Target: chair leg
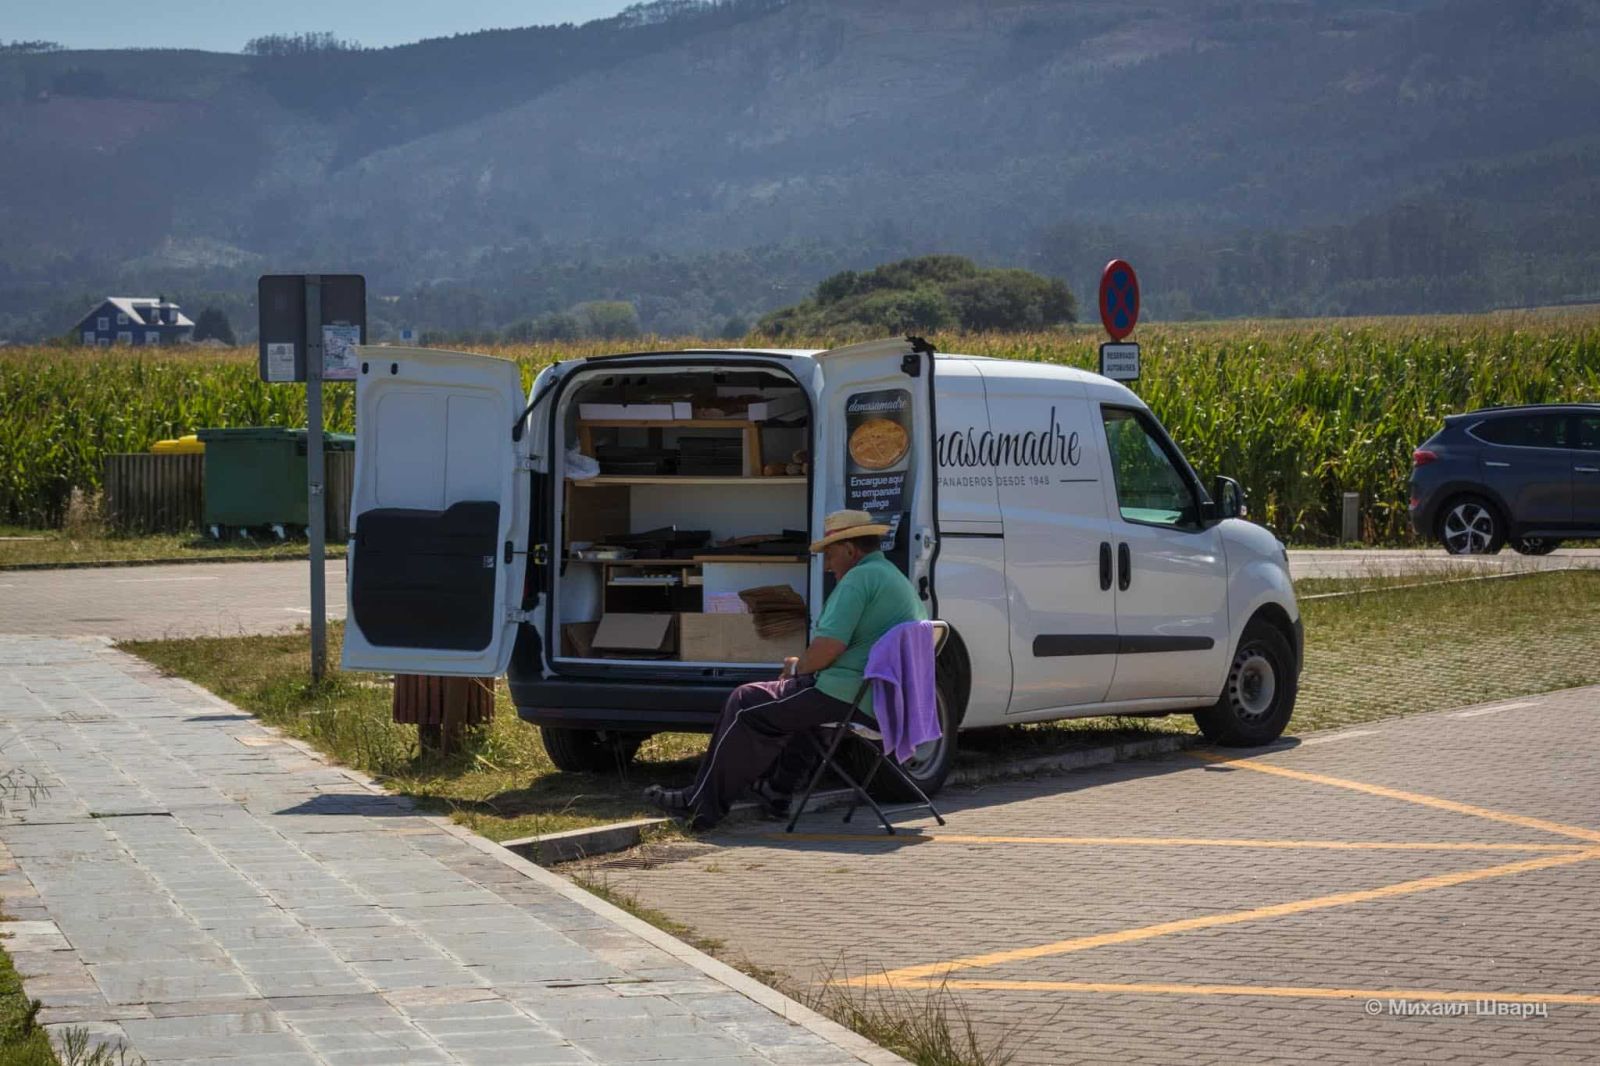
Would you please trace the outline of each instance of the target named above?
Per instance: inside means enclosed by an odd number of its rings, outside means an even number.
[[[861,783],[861,794],[866,794],[880,767],[885,760],[883,753],[869,743],[868,747],[874,751],[876,758],[874,763]],[[843,819],[845,823],[850,823],[855,812],[861,805],[859,794],[851,803]]]
[[[903,768],[892,760],[885,759],[891,770],[918,798],[921,802],[934,816],[938,825],[943,826],[946,822],[931,800]]]
[[[819,756],[819,761],[804,792],[796,803],[785,831],[792,833],[812,794],[826,769],[833,765],[832,758],[838,747],[843,735],[843,730],[834,730],[835,735],[829,745],[825,746],[812,734],[808,733],[807,737]]]
[[[835,771],[854,791],[859,799],[863,800],[872,809],[883,826],[887,834],[896,835],[896,829],[882,808],[866,791],[862,785],[858,783],[841,767],[836,764],[832,764]]]

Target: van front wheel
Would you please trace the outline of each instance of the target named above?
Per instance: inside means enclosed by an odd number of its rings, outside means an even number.
[[[568,772],[598,773],[623,770],[633,758],[649,735],[644,733],[624,733],[580,728],[541,726],[540,733],[546,752],[557,769]]]
[[[1219,745],[1244,747],[1264,745],[1278,738],[1287,726],[1296,701],[1298,680],[1295,657],[1289,641],[1280,630],[1266,622],[1254,621],[1246,627],[1232,661],[1224,688],[1216,704],[1193,714],[1198,726],[1207,739]]]
[[[937,678],[936,697],[941,730],[940,738],[918,747],[901,768],[930,798],[939,791],[954,765],[957,746],[956,702],[953,683],[941,673]],[[915,802],[917,798],[895,775],[880,768],[868,789],[875,798],[889,802]],[[859,781],[868,773],[872,765],[871,754],[863,744],[851,742],[841,752],[841,759],[849,773]]]

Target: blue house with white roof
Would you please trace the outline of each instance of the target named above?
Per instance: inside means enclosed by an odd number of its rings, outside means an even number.
[[[85,316],[75,328],[81,343],[92,346],[109,346],[115,344],[137,346],[174,344],[187,341],[195,323],[182,313],[178,305],[160,296],[155,298],[127,297],[109,297]]]

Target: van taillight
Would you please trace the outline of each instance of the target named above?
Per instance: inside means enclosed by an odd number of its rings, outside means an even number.
[[[1438,455],[1433,451],[1425,449],[1418,449],[1413,452],[1413,460],[1414,466],[1420,467],[1434,462],[1438,459]]]

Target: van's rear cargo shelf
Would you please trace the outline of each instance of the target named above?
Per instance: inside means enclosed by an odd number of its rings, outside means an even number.
[[[576,486],[637,485],[724,485],[747,484],[753,482],[804,485],[808,479],[802,475],[779,475],[765,476],[757,474],[745,475],[601,475],[590,478],[569,480],[569,484]]]

